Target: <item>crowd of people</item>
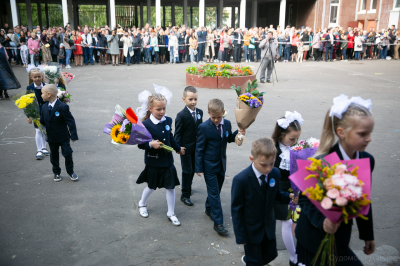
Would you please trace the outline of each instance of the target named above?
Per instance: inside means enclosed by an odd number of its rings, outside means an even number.
[[[262,59],[261,54],[260,42],[268,37],[268,32],[272,32],[277,46],[277,62],[300,62],[308,60],[321,61],[387,59],[399,59],[400,34],[393,24],[389,29],[377,30],[373,28],[366,30],[348,27],[347,29],[340,27],[313,30],[312,28],[303,26],[298,29],[288,26],[284,29],[277,25],[276,30],[273,26],[244,29],[227,27],[207,28],[203,27],[189,28],[184,25],[169,27],[151,27],[148,23],[144,28],[122,26],[118,25],[113,28],[106,26],[99,27],[79,26],[74,31],[69,23],[64,27],[56,27],[42,28],[38,25],[31,30],[21,24],[10,29],[7,23],[0,31],[0,39],[1,45],[7,48],[9,62],[15,61],[16,65],[24,65],[57,62],[70,69],[73,61],[76,67],[96,63],[117,65],[124,64],[161,64],[220,62],[258,62]]]

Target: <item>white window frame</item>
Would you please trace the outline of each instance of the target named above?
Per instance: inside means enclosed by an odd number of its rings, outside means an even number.
[[[376,6],[375,9],[372,7],[373,1],[374,0],[370,0],[370,7],[368,11],[366,12],[369,13],[376,13]],[[378,5],[378,0],[375,1],[377,1],[376,5]],[[396,0],[393,1],[395,2]]]
[[[337,3],[333,3],[335,4],[330,3],[329,12],[329,27],[334,27],[339,26],[339,22],[340,8],[340,4],[341,0],[339,0],[339,2]],[[331,10],[332,6],[337,6],[338,8],[337,12],[337,16],[336,23],[332,23],[330,22],[331,20]]]
[[[367,13],[366,9],[362,9],[362,8],[364,1],[366,2],[367,0],[360,0],[360,11],[359,9],[358,14],[366,14]],[[367,9],[367,4],[366,7]]]
[[[396,2],[400,1],[400,0],[394,0],[393,3],[393,7],[392,11],[400,11],[400,8],[395,8],[396,4]]]

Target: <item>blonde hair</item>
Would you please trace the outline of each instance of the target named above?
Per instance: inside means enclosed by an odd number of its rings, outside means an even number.
[[[152,93],[148,98],[148,107],[153,107],[154,102],[157,101],[165,101],[167,104],[167,100],[164,96],[164,95],[157,93]],[[148,110],[145,117],[142,120],[142,122],[150,117],[152,111]]]
[[[44,82],[44,73],[38,68],[34,68],[30,70],[29,75],[29,79],[28,84],[32,84],[33,82],[32,76],[35,74],[41,74],[42,78],[42,82]]]
[[[210,113],[223,112],[224,110],[224,104],[222,100],[215,98],[213,99],[211,99],[208,104],[208,112]]]
[[[372,115],[370,111],[366,108],[358,104],[352,103],[348,108],[342,115],[342,119],[340,119],[335,116],[329,117],[330,110],[327,112],[324,123],[323,129],[320,140],[320,144],[316,153],[314,156],[315,157],[320,155],[329,153],[331,147],[335,144],[336,138],[335,136],[337,135],[336,131],[338,127],[342,127],[345,131],[351,129],[355,124],[353,120],[356,116],[363,117],[371,117]]]
[[[266,137],[267,138],[261,138],[256,140],[252,143],[252,147],[251,154],[252,155],[254,159],[256,159],[260,156],[264,156],[267,158],[271,157],[271,156],[275,157],[277,151],[275,146],[275,142],[270,138]]]

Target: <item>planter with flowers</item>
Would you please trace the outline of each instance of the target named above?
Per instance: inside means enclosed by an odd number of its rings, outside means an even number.
[[[195,66],[193,65],[186,68],[186,85],[191,86],[206,88],[210,88],[229,89],[233,86],[240,85],[249,80],[253,81],[257,78],[250,67],[237,65],[233,66],[225,64],[218,65],[214,64],[204,64],[206,65]]]

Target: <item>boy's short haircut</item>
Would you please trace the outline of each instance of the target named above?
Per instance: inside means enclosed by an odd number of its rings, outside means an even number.
[[[208,112],[211,113],[224,112],[224,104],[222,100],[215,98],[213,99],[211,99],[208,104]]]
[[[195,87],[191,86],[187,86],[184,90],[183,95],[183,97],[186,97],[187,96],[187,92],[197,93],[197,89]]]
[[[277,151],[274,141],[270,138],[262,138],[255,140],[252,144],[252,148],[251,153],[254,159],[256,159],[260,156],[264,156],[267,158],[274,156],[275,158]]]
[[[57,87],[53,84],[48,84],[46,85],[42,88],[46,91],[51,93],[51,95],[57,95],[58,91]]]

